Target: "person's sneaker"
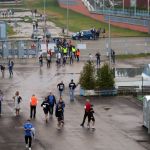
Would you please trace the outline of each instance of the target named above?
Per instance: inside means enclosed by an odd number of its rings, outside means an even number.
[[[28,148],[28,145],[26,143],[26,148]]]
[[[90,127],[90,125],[88,123],[87,126],[88,130]]]
[[[83,123],[82,125],[81,123],[80,126],[84,127]]]
[[[28,149],[31,150],[31,147]]]

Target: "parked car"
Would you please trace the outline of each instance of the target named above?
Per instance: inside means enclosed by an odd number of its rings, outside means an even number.
[[[93,38],[93,36],[91,31],[89,30],[82,30],[79,32],[77,32],[72,35],[72,39],[75,40],[79,40],[80,38],[81,35],[81,39],[86,40],[94,39]]]

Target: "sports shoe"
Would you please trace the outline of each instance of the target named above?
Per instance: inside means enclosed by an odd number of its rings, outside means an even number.
[[[80,124],[80,126],[84,127],[84,124]]]
[[[95,129],[94,125],[93,127],[92,125],[92,129]]]
[[[28,149],[31,150],[31,147]]]
[[[28,145],[26,143],[26,148],[28,148]]]

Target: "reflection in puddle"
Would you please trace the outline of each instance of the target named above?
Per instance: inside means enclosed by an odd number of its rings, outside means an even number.
[[[134,77],[142,74],[143,71],[145,67],[142,67],[138,68],[116,68],[115,71],[115,77]]]

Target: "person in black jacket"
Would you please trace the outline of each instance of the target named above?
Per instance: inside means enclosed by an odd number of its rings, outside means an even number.
[[[59,91],[60,95],[61,98],[63,92],[65,88],[65,86],[62,80],[60,83],[58,83],[57,87]]]
[[[92,120],[92,129],[95,129],[94,124],[95,126],[95,121],[94,112],[95,114],[93,107],[93,105],[91,105],[88,115],[88,126],[90,129],[90,124]]]
[[[69,84],[70,94],[70,101],[74,101],[74,91],[76,87],[76,85],[73,81],[73,78]]]
[[[43,102],[42,101],[41,107],[43,107],[43,110],[45,115],[45,119],[46,123],[48,122],[48,118],[49,106],[50,106],[47,96]]]
[[[62,101],[62,97],[61,96],[57,104],[56,105],[55,116],[57,117],[58,123],[58,128],[59,130],[62,126],[63,128],[64,122],[64,112],[65,104],[63,100]]]

